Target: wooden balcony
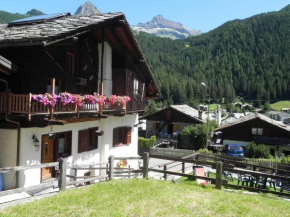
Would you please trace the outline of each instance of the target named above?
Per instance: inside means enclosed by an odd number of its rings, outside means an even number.
[[[122,105],[110,105],[112,104],[101,106],[98,104],[85,104],[81,106],[77,106],[72,103],[65,105],[59,102],[53,107],[48,106],[44,106],[42,103],[33,101],[32,96],[34,94],[12,94],[10,91],[8,101],[8,114],[27,114],[28,118],[31,119],[31,115],[50,115],[50,119],[53,119],[53,114],[64,114],[75,113],[79,116],[79,113],[86,113],[90,112],[97,113],[103,112],[107,114],[108,113],[113,115],[115,113],[124,115],[126,112],[126,104]],[[0,113],[5,113],[6,107],[6,93],[2,92],[0,95]]]

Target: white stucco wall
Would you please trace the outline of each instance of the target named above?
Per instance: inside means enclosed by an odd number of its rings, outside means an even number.
[[[138,116],[137,114],[134,114],[130,115],[126,115],[123,117],[114,117],[112,116],[101,122],[101,128],[104,132],[104,135],[99,139],[101,139],[102,147],[100,151],[101,151],[101,161],[106,161],[110,155],[114,155],[115,157],[119,157],[138,156],[138,127],[133,127],[135,126],[133,125],[138,123]],[[126,145],[119,147],[113,147],[113,129],[117,127],[126,127],[124,126],[130,127],[132,128],[131,143],[130,145]],[[132,167],[137,168],[139,163],[135,160],[128,160],[128,164]],[[115,160],[115,164],[119,163]]]
[[[241,146],[245,146],[246,147],[250,142],[241,141],[231,140],[223,140],[223,145],[230,144],[236,144]]]
[[[138,140],[138,127],[134,127],[134,124],[138,123],[138,114],[133,114],[131,115],[126,115],[123,117],[116,117],[112,116],[105,119],[101,119],[100,121],[92,121],[66,124],[62,126],[53,126],[54,133],[59,133],[68,131],[72,131],[72,145],[71,156],[67,157],[68,165],[81,165],[99,162],[102,161],[107,161],[109,156],[112,155],[120,157],[126,157],[137,156]],[[50,132],[50,127],[38,128],[21,128],[20,153],[20,165],[33,165],[41,163],[41,151],[42,135],[46,135]],[[17,130],[0,130],[0,146],[1,150],[0,157],[0,167],[16,166],[16,140]],[[98,126],[100,130],[104,131],[104,135],[99,137],[98,144],[98,149],[81,153],[78,153],[78,131],[86,129]],[[131,144],[119,147],[113,147],[113,128],[120,127],[132,127]],[[39,184],[41,180],[41,169],[33,169],[31,170],[27,170],[20,172],[19,181],[19,187],[25,187]],[[4,175],[4,182],[9,184],[6,189],[12,188],[13,180],[15,180],[15,174],[11,174],[6,177]],[[34,134],[40,142],[40,150],[36,151],[32,141],[32,137]],[[137,168],[139,163],[135,160],[131,160],[127,163],[132,167]],[[89,171],[85,170],[79,170],[76,176],[82,176]],[[91,173],[94,174],[99,174],[99,169]],[[68,168],[67,174],[73,174],[73,169],[71,172]],[[115,160],[115,164],[119,163]]]
[[[7,167],[14,167],[16,166],[16,162],[17,142],[17,130],[15,129],[8,130],[4,129],[0,129],[0,168]],[[14,172],[9,172],[11,173],[6,173],[2,174],[3,178],[4,186],[4,190],[10,189],[15,187],[16,185],[16,173]]]
[[[106,42],[104,43],[104,47],[103,70],[103,86],[104,84],[103,90],[104,95],[111,95],[112,93],[112,49],[108,43]],[[100,44],[98,45],[99,55],[99,79],[101,78],[101,74],[102,58],[102,44]]]

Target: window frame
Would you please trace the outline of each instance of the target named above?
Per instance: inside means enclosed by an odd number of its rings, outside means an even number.
[[[133,94],[135,95],[139,95],[139,80],[135,77],[134,76],[133,85]]]
[[[68,52],[67,51],[66,56],[65,62],[66,60],[66,66],[65,64],[66,68],[65,69],[66,73],[73,75],[75,74],[75,54]]]
[[[263,128],[254,128],[254,126],[251,130],[251,134],[254,135],[258,135],[259,136],[263,135]]]
[[[55,80],[55,88],[54,86],[55,91],[54,92],[55,94],[59,94],[61,92],[62,84],[61,79],[50,78],[47,78],[46,81],[46,93],[48,93],[52,94],[52,92],[53,86],[52,88],[53,79]],[[58,91],[56,91],[56,87],[58,87]],[[50,86],[50,92],[48,88],[48,87]],[[48,82],[50,82],[50,85],[48,85]],[[56,85],[56,84],[58,81],[58,85]]]
[[[122,126],[124,127],[118,127],[113,129],[113,141],[112,143],[113,147],[118,147],[128,145],[130,145],[132,140],[132,127],[127,127]]]
[[[81,153],[90,151],[95,150],[99,148],[98,143],[98,137],[95,132],[97,129],[98,131],[98,127],[91,127],[93,128],[89,128],[81,130],[78,131],[78,153]],[[84,138],[86,140],[80,140],[83,139],[83,136],[85,136],[88,138]],[[81,135],[82,134],[84,135]]]
[[[72,155],[72,131],[64,131],[66,132],[62,132],[56,133],[55,138],[56,147],[56,151],[58,158],[61,157],[68,157]],[[64,152],[60,154],[59,151],[59,140],[61,135],[64,135]]]

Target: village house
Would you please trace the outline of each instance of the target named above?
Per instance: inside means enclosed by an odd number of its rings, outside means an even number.
[[[164,145],[168,144],[170,146],[177,148],[185,148],[183,149],[189,148],[187,144],[183,146],[180,142],[179,135],[182,130],[187,126],[198,124],[203,124],[206,118],[202,111],[199,111],[187,105],[172,105],[168,107],[160,110],[148,115],[141,117],[139,121],[146,120],[146,137],[149,138],[154,135],[157,137],[156,145]]]
[[[0,25],[0,76],[2,83],[0,87],[0,167],[9,167],[54,162],[61,158],[66,158],[69,165],[78,165],[106,161],[110,155],[121,156],[137,156],[138,118],[138,113],[143,112],[146,99],[155,99],[161,96],[156,83],[123,13],[111,13],[86,16],[72,16],[68,13],[32,17]],[[28,170],[14,173],[4,174],[4,182],[5,190],[17,187],[25,187],[38,184],[46,179],[55,178],[57,174],[54,168]],[[138,167],[137,162],[129,161],[130,167]],[[89,171],[83,170],[76,175],[83,175]],[[91,172],[97,175],[100,171],[96,170]],[[4,59],[12,62],[3,64]],[[47,93],[46,98],[42,95],[37,95]],[[68,170],[68,174],[73,172]]]
[[[275,156],[281,156],[282,153],[286,155],[290,155],[290,129],[289,127],[266,116],[258,113],[252,113],[240,118],[230,123],[226,123],[215,130],[215,132],[219,132],[223,135],[221,136],[223,145],[230,144],[237,144],[242,146],[246,146],[253,141],[258,144],[263,144],[268,145],[270,149],[271,155]]]

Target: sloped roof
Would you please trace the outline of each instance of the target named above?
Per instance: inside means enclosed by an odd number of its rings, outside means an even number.
[[[227,123],[221,126],[214,131],[218,131],[226,128],[228,128],[232,126],[240,124],[254,119],[259,119],[264,121],[275,126],[279,127],[281,129],[288,131],[290,131],[290,128],[280,122],[274,120],[264,115],[257,113],[252,113],[248,115],[240,118],[233,122],[229,123]]]
[[[53,19],[40,23],[31,23],[13,26],[9,26],[8,24],[0,25],[0,47],[26,46],[35,45],[48,46],[51,44],[77,36],[93,30],[99,29],[108,25],[118,22],[121,26],[123,25],[126,32],[126,37],[131,41],[134,52],[134,54],[139,61],[143,63],[143,67],[151,81],[151,85],[154,89],[155,94],[152,98],[163,97],[162,96],[154,78],[141,50],[133,34],[124,14],[120,12],[115,13],[95,14],[87,16],[71,16],[69,13],[62,17]]]
[[[146,116],[141,117],[140,120],[143,119],[148,119],[149,121],[150,117],[152,117],[162,113],[164,111],[170,109],[172,109],[179,112],[180,113],[184,114],[187,117],[196,121],[200,123],[204,123],[204,120],[199,119],[198,116],[198,110],[195,109],[187,105],[172,105],[168,107],[155,112],[155,113],[150,114]]]
[[[63,37],[66,35],[77,32],[83,29],[83,30],[109,21],[116,20],[119,18],[125,18],[123,13],[108,13],[106,14],[99,14],[87,16],[70,16],[70,15],[59,18],[46,21],[47,22],[32,24],[27,24],[15,26],[10,26],[7,24],[0,26],[0,44],[24,42],[46,41],[44,43],[59,37]]]

